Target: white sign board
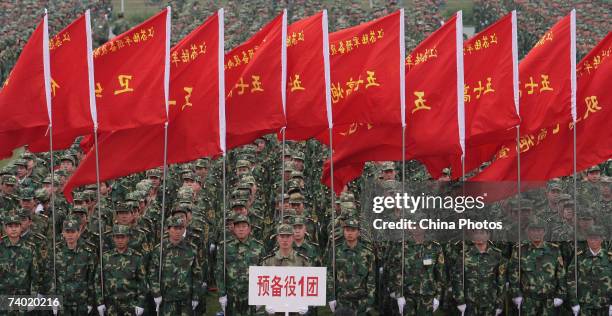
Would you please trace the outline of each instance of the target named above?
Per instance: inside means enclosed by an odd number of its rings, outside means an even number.
[[[304,308],[310,306],[324,306],[326,303],[326,267],[292,267],[270,266],[249,266],[249,296],[248,301],[249,305],[259,305],[270,306],[277,312],[297,312],[300,308]]]

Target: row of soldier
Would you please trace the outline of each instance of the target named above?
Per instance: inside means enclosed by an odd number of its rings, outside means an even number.
[[[248,306],[246,300],[248,266],[262,264],[267,254],[275,254],[274,248],[289,229],[278,227],[277,223],[284,222],[293,228],[292,245],[305,265],[328,265],[330,273],[328,299],[330,309],[348,307],[360,313],[397,313],[401,308],[407,314],[422,314],[438,309],[455,312],[465,309],[468,314],[495,314],[497,309],[512,313],[514,309],[507,301],[525,287],[526,265],[522,265],[518,292],[512,292],[511,272],[493,282],[483,282],[483,277],[493,270],[468,271],[471,251],[477,248],[478,242],[469,243],[435,242],[428,237],[409,234],[403,248],[405,268],[401,271],[401,242],[379,242],[374,238],[353,194],[343,193],[334,208],[336,219],[332,226],[331,210],[324,208],[326,193],[308,191],[304,155],[297,151],[285,156],[284,195],[280,190],[280,174],[280,159],[259,139],[255,145],[230,155],[228,211],[224,214],[219,181],[221,162],[204,159],[182,166],[172,166],[166,191],[170,207],[166,207],[167,224],[179,220],[183,225],[161,227],[162,172],[158,169],[149,170],[142,176],[131,176],[116,181],[100,183],[101,201],[97,202],[97,186],[88,186],[75,194],[73,206],[63,199],[58,188],[76,166],[78,153],[61,156],[59,172],[55,172],[55,204],[50,206],[51,180],[39,158],[27,152],[15,162],[16,171],[2,175],[0,206],[4,213],[19,217],[23,240],[31,244],[38,262],[51,267],[53,252],[49,245],[54,236],[59,242],[55,255],[56,268],[61,266],[59,244],[68,245],[65,226],[78,226],[78,239],[83,249],[91,252],[97,265],[101,246],[105,256],[117,251],[117,239],[128,239],[127,248],[142,257],[146,289],[144,301],[129,299],[130,304],[114,303],[111,290],[121,284],[108,272],[91,280],[92,285],[105,283],[104,305],[94,298],[73,300],[82,306],[84,301],[112,315],[119,307],[152,314],[157,304],[168,314],[204,312],[206,285],[218,288],[219,302],[229,316],[265,312]],[[163,245],[170,248],[174,230],[177,238],[191,246],[201,277],[194,277],[193,271],[185,274],[197,283],[186,295],[175,283],[161,288],[176,289],[178,293],[155,293],[153,284],[160,270],[151,271],[159,259],[159,245],[162,231],[167,231]],[[601,314],[611,299],[602,293],[610,289],[610,256],[604,243],[601,269],[599,295],[584,291],[581,296],[586,299],[582,304],[566,289],[572,279],[566,272],[575,255],[562,252],[561,259],[564,275],[556,275],[554,280],[566,287],[555,297],[545,297],[554,305],[562,300],[561,309],[568,310],[581,304],[585,310],[596,307]],[[508,271],[514,251],[511,244],[486,243],[485,252],[501,253],[497,268]],[[44,294],[60,287],[59,268],[54,281],[48,268],[31,286]],[[381,187],[385,187],[397,177],[395,166],[391,162],[374,166]],[[605,240],[610,238],[606,227],[592,225],[583,232]],[[536,314],[545,313],[546,304],[536,307],[530,306],[533,293],[526,293],[522,309],[529,315],[532,308],[542,308]],[[162,282],[177,282],[180,270],[161,272]],[[502,292],[492,300],[476,300],[491,292],[503,280]],[[547,234],[556,216],[545,217],[543,212],[533,212],[545,223]],[[535,286],[551,287],[555,283],[536,279]],[[513,212],[529,215],[529,203],[523,203],[524,207]],[[531,273],[542,274],[541,259],[535,258],[538,264]],[[542,243],[552,249],[564,249],[557,244]],[[548,192],[561,191],[561,187],[550,186]],[[559,205],[553,193],[547,201]],[[49,216],[55,208],[55,227]],[[532,216],[525,216],[524,225],[531,222]],[[489,237],[484,240],[492,239],[489,232],[476,232]],[[577,256],[588,254],[583,246]],[[602,181],[602,187],[609,189],[609,182]],[[464,266],[461,254],[464,248],[466,256]],[[588,275],[589,285],[597,278]],[[609,214],[609,208],[603,207],[603,215]],[[96,293],[71,289],[75,293]],[[472,272],[477,281],[469,283]],[[530,236],[526,225],[523,236]],[[520,263],[527,257],[523,251]],[[16,256],[6,256],[10,262]],[[315,315],[316,308],[307,312]]]

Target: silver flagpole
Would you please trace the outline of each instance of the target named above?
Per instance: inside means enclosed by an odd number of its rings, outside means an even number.
[[[49,141],[50,147],[49,151],[50,157],[50,163],[51,185],[51,192],[50,199],[53,227],[53,234],[52,238],[53,246],[53,287],[54,291],[57,291],[57,286],[56,282],[57,280],[56,257],[56,229],[55,196],[55,185],[54,168],[53,145],[53,141],[52,124],[49,124]]]
[[[167,154],[168,132],[168,122],[166,122],[164,126],[164,142],[163,165],[162,195],[161,217],[160,236],[160,245],[159,250],[160,254],[159,263],[159,270],[158,277],[160,286],[162,281],[163,259],[163,241],[164,237],[165,217],[166,188],[167,174]],[[157,313],[159,316],[159,308]]]
[[[334,178],[333,151],[333,128],[329,128],[329,139],[330,147],[329,145],[330,165],[330,177],[331,199],[331,207],[332,212],[331,216],[332,230],[332,265],[333,287],[333,294],[335,298],[336,292],[336,280],[335,251],[336,247],[335,240],[335,229],[336,231],[335,222],[335,201]]]
[[[281,130],[282,138],[282,148],[281,165],[282,163],[281,170],[281,213],[280,222],[282,222],[284,217],[284,192],[285,190],[284,185],[285,181],[284,177],[285,171],[285,163],[284,159],[285,155],[286,135],[285,131],[286,129],[284,126]]]
[[[102,256],[103,252],[103,241],[102,222],[101,209],[100,202],[101,204],[100,182],[99,161],[99,157],[98,136],[97,127],[94,127],[94,134],[95,156],[96,173],[97,195],[97,208],[98,220],[99,240],[99,244],[100,276],[100,282],[102,297],[104,297],[104,279],[103,260]]]

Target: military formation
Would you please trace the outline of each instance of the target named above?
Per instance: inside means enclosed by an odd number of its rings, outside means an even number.
[[[223,197],[223,161],[206,158],[168,167],[166,183],[160,168],[76,189],[70,203],[62,193],[62,186],[78,166],[82,153],[77,145],[57,155],[51,174],[48,154],[34,154],[26,151],[0,171],[0,209],[3,227],[0,248],[0,293],[16,295],[62,295],[62,307],[50,311],[55,315],[203,315],[217,311],[226,315],[277,315],[273,307],[248,305],[248,266],[327,266],[326,307],[304,307],[296,315],[323,315],[330,312],[368,315],[517,315],[607,315],[612,314],[612,249],[610,244],[612,192],[611,163],[589,168],[578,185],[578,196],[574,199],[571,180],[554,179],[545,187],[487,206],[487,216],[503,220],[503,230],[471,229],[462,236],[421,229],[382,233],[371,228],[370,205],[373,195],[392,196],[401,191],[400,164],[392,162],[367,163],[363,177],[345,187],[332,203],[330,191],[320,183],[322,163],[328,150],[316,141],[288,142],[284,155],[275,137],[266,137],[231,151],[226,159],[227,186]],[[447,169],[442,178],[431,182],[422,179],[428,192],[441,192],[454,186]],[[384,215],[394,220],[403,216],[398,210]],[[410,167],[407,176],[427,174]],[[413,214],[416,221],[432,214]],[[412,187],[411,194],[424,189]]]

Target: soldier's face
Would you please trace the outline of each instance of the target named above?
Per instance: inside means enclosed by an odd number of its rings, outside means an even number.
[[[80,235],[80,232],[77,230],[69,229],[71,230],[63,230],[62,234],[66,242],[70,244],[72,243],[76,243],[77,242]]]
[[[20,166],[22,165],[18,166],[16,172],[18,177],[20,178],[24,177],[27,173],[27,170],[25,166]]]
[[[114,235],[113,238],[114,244],[115,242],[115,247],[119,250],[124,250],[127,248],[129,241],[129,237],[126,235]]]
[[[153,176],[152,176],[148,178],[152,183],[154,187],[159,187],[161,181],[159,177]]]
[[[237,170],[237,174],[240,175],[242,175],[248,173],[249,169],[248,167],[244,166],[243,167],[239,167]]]
[[[107,195],[109,193],[110,189],[110,188],[105,182],[101,182],[100,185],[100,194],[103,195]]]
[[[208,172],[208,168],[202,167],[196,167],[196,174],[202,178],[203,179],[207,176]]]
[[[482,230],[477,230],[472,232],[472,240],[475,244],[479,244],[486,243],[489,239],[490,235],[488,231]]]
[[[130,225],[133,219],[132,213],[130,212],[117,212],[116,215],[116,219],[119,224],[124,225]]]
[[[5,193],[10,194],[14,193],[15,189],[15,186],[11,184],[2,184],[2,191]]]
[[[62,160],[60,164],[60,169],[64,170],[70,173],[73,171],[74,167],[73,163],[69,160]]]
[[[241,240],[246,239],[250,233],[251,229],[249,224],[245,222],[234,223],[234,232],[237,238]]]
[[[26,159],[27,167],[28,170],[32,170],[33,169],[35,162],[34,164],[34,160],[30,159]]]
[[[293,161],[294,165],[294,169],[301,171],[303,168],[304,162],[302,160],[298,159],[294,159]]]
[[[235,214],[239,214],[244,215],[246,216],[248,212],[247,213],[247,208],[244,206],[236,206],[232,208],[232,210]]]
[[[354,227],[350,227],[346,226],[348,227],[344,227],[343,233],[344,231],[344,237],[347,242],[353,242],[357,240],[359,236],[359,229]]]
[[[545,229],[541,228],[530,228],[528,229],[527,230],[527,234],[530,241],[535,242],[540,242],[544,241]]]
[[[557,189],[552,189],[547,192],[547,197],[549,201],[552,201],[558,198],[561,193],[561,191]]]
[[[182,240],[184,232],[185,232],[185,227],[183,226],[170,226],[168,230],[169,235],[169,239],[171,242],[176,244]]]
[[[23,199],[19,201],[22,208],[31,209],[32,209],[35,207],[35,203],[33,199]]]
[[[592,171],[587,174],[587,179],[592,182],[596,182],[600,180],[600,171]]]
[[[27,231],[30,227],[32,222],[30,218],[26,217],[22,217],[20,218],[21,222],[22,231]]]
[[[306,231],[306,229],[305,225],[295,225],[293,226],[294,230],[294,240],[301,241],[304,239]]]
[[[391,170],[384,170],[382,174],[383,180],[394,180],[396,175],[395,170],[389,169]]]
[[[567,208],[566,206],[563,210],[563,218],[567,220],[573,219],[574,215],[574,210],[572,205],[572,208]]]
[[[256,142],[257,147],[256,151],[259,152],[263,151],[265,148],[265,142],[261,141],[257,141],[259,142]]]
[[[12,224],[5,225],[5,229],[6,235],[10,238],[16,238],[20,236],[22,231],[21,224],[15,223],[10,223]]]
[[[602,240],[601,236],[588,236],[587,239],[587,243],[590,249],[597,251],[600,249],[601,249]]]
[[[277,241],[280,249],[286,250],[291,248],[292,247],[293,239],[293,235],[284,234],[282,235],[277,235]]]
[[[577,225],[578,223],[579,228],[584,231],[591,227],[594,223],[594,220],[590,218],[586,219],[579,219]]]

